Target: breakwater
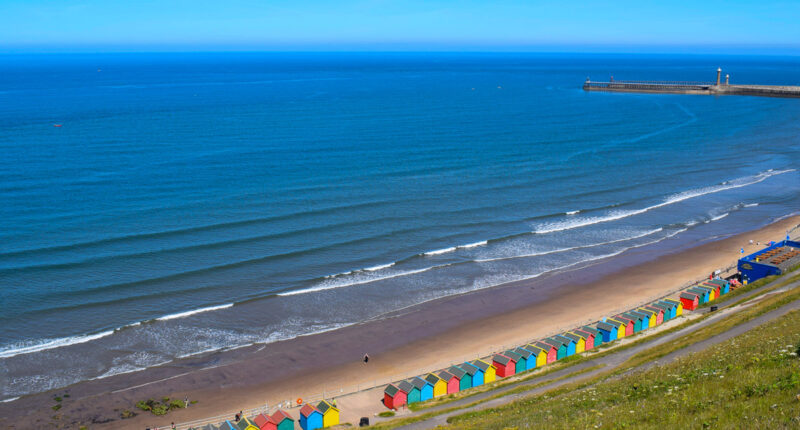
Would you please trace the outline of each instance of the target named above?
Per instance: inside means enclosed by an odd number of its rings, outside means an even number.
[[[637,81],[627,80],[617,81],[612,78],[608,81],[592,81],[587,78],[583,85],[584,91],[595,91],[645,93],[678,94],[719,95],[730,95],[770,97],[800,98],[800,86],[782,85],[737,85],[729,83],[729,75],[725,76],[725,82],[720,81],[720,69],[718,69],[716,82],[692,82],[670,81]]]

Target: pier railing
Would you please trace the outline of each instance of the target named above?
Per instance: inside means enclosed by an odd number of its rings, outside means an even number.
[[[428,365],[413,371],[375,379],[354,385],[325,389],[316,395],[302,396],[303,404],[315,404],[324,399],[330,400],[342,396],[370,390],[403,380],[445,369],[451,366],[478,359],[482,359],[525,344],[537,341],[548,336],[538,336],[528,340],[521,344],[505,345],[491,345],[481,351],[477,351],[465,357],[453,358]],[[261,413],[271,414],[281,409],[290,413],[294,419],[299,419],[299,408],[303,406],[291,400],[285,400],[272,404],[265,403],[261,406],[242,410],[245,416],[250,417],[255,416]],[[666,298],[708,279],[707,277],[702,277],[683,284],[658,297],[650,297],[631,306],[627,306],[616,309],[607,314],[616,315],[628,309],[634,308]],[[239,410],[226,414],[175,424],[175,430],[187,430],[191,428],[197,428],[207,424],[213,424],[217,425],[227,420],[232,420]],[[580,326],[593,324],[599,321],[586,320],[572,323],[567,327],[561,327],[550,335],[566,332]],[[719,270],[721,276],[733,274],[737,268],[737,262]],[[800,224],[791,228],[787,233],[797,238],[795,234],[800,228]],[[165,425],[156,428],[161,429],[168,429],[172,427]]]
[[[630,89],[653,90],[708,90],[715,83],[690,81],[632,81],[628,80],[622,81],[593,81],[587,80],[584,84],[584,89]]]

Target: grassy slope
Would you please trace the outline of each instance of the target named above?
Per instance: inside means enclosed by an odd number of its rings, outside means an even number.
[[[553,397],[532,397],[495,409],[467,414],[450,419],[453,428],[591,428],[779,428],[800,426],[800,360],[797,356],[800,342],[800,312],[793,312],[766,325],[703,351],[685,356],[669,364],[611,379],[580,390],[563,392]]]

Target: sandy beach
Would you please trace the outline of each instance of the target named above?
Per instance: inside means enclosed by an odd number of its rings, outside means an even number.
[[[7,428],[44,427],[52,423],[73,429],[79,423],[93,428],[140,429],[236,412],[240,410],[326,393],[327,397],[336,397],[342,387],[367,387],[388,382],[392,377],[409,376],[487,354],[504,346],[511,346],[586,323],[668,294],[717,270],[734,264],[743,245],[746,251],[755,251],[756,245],[746,245],[750,239],[762,241],[782,239],[787,230],[798,225],[800,217],[792,216],[757,230],[728,237],[696,237],[691,245],[681,250],[665,250],[669,243],[634,249],[612,258],[572,270],[433,301],[409,308],[388,317],[325,333],[279,342],[189,358],[157,368],[81,383],[56,391],[24,397],[15,401],[0,404],[0,427]],[[136,401],[165,396],[199,401],[188,409],[175,411],[163,418],[141,413],[132,419],[119,420],[120,410],[135,410]],[[70,394],[56,413],[52,409],[54,395]],[[357,422],[357,417],[344,409],[341,422]],[[370,354],[369,364],[363,364],[360,359],[365,352]],[[380,397],[373,400],[379,407]]]

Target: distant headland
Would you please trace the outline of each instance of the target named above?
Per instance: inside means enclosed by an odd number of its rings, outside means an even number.
[[[591,81],[588,77],[583,86],[584,91],[600,91],[646,93],[683,94],[721,95],[739,95],[769,97],[779,97],[800,98],[800,86],[749,85],[738,85],[730,84],[730,76],[726,74],[724,82],[721,82],[721,68],[717,68],[716,82],[654,81],[615,81],[612,76],[609,81],[599,82]]]

